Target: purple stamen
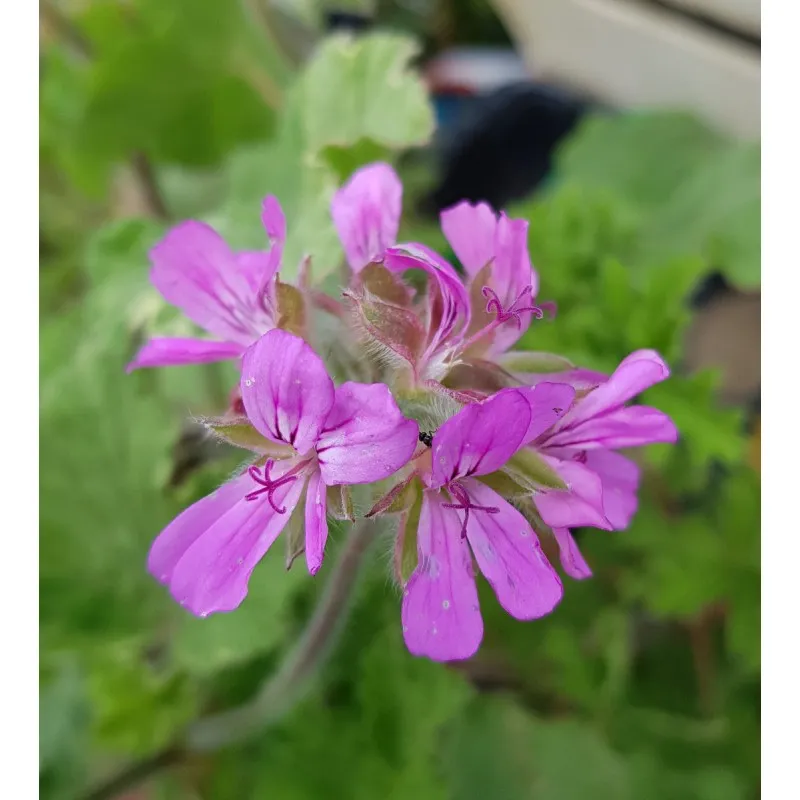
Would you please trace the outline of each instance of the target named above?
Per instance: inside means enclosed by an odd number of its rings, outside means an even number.
[[[464,488],[455,483],[451,483],[446,487],[450,494],[459,502],[455,503],[442,504],[444,508],[448,508],[465,511],[464,521],[462,525],[461,534],[462,539],[466,538],[466,533],[469,516],[470,511],[482,511],[491,514],[499,513],[500,508],[475,505],[471,501],[468,494]]]
[[[278,488],[295,480],[297,476],[288,474],[281,477],[276,480],[271,479],[269,475],[270,470],[274,464],[273,459],[268,459],[264,465],[262,477],[261,470],[256,466],[251,466],[248,470],[250,477],[258,484],[262,487],[246,495],[244,500],[253,501],[266,492],[268,501],[276,513],[282,514],[286,512],[286,507],[277,507],[273,494]]]
[[[486,313],[495,313],[498,322],[502,323],[514,318],[518,328],[522,326],[521,313],[530,312],[538,319],[542,319],[544,315],[543,309],[535,305],[517,306],[523,302],[533,302],[527,298],[532,297],[533,287],[529,285],[523,289],[513,302],[507,309],[503,309],[502,304],[496,292],[490,286],[483,286],[481,292],[488,301],[486,308]]]

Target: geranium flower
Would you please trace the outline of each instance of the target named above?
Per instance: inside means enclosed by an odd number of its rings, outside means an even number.
[[[403,417],[386,385],[347,382],[335,388],[321,359],[302,339],[278,328],[263,335],[243,355],[241,390],[247,417],[258,432],[273,444],[271,456],[184,511],[155,540],[148,558],[149,572],[169,587],[174,598],[199,617],[236,608],[244,599],[251,572],[277,538],[305,494],[305,553],[309,572],[314,575],[322,564],[328,529],[326,514],[327,486],[366,483],[385,479],[408,462],[418,442],[418,424]]]
[[[482,640],[483,627],[472,563],[473,556],[504,609],[517,619],[532,620],[548,614],[562,598],[562,583],[545,556],[536,535],[525,517],[489,486],[477,479],[501,469],[520,448],[552,426],[570,405],[575,391],[565,384],[541,384],[526,395],[516,389],[503,390],[487,400],[467,406],[443,424],[433,436],[430,452],[430,469],[421,473],[425,484],[417,533],[418,563],[404,589],[402,609],[403,632],[409,651],[441,662],[472,657]]]
[[[551,528],[558,542],[565,571],[576,579],[592,575],[568,528],[588,526],[609,530],[621,530],[628,526],[636,510],[640,467],[615,450],[677,441],[678,433],[672,420],[664,413],[652,407],[626,404],[646,389],[668,377],[669,369],[659,354],[652,350],[638,350],[625,358],[611,376],[579,400],[548,430],[541,433],[531,444],[569,487],[568,491],[545,489],[534,494],[533,500],[542,519]],[[536,389],[521,389],[535,404]]]
[[[186,221],[174,227],[151,250],[151,281],[166,301],[177,307],[193,322],[217,338],[208,340],[193,338],[153,338],[144,345],[128,367],[128,371],[139,368],[205,363],[237,358],[262,334],[276,327],[279,317],[278,276],[286,233],[285,218],[276,197],[269,196],[263,201],[261,218],[270,242],[269,251],[234,252],[213,228],[199,221]]]

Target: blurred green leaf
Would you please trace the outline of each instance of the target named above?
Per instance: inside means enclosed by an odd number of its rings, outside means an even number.
[[[284,254],[282,274],[286,281],[294,276],[301,259],[310,253],[314,278],[317,282],[341,264],[342,256],[330,215],[330,203],[343,171],[358,166],[379,153],[384,154],[427,141],[433,130],[432,111],[419,78],[407,68],[415,49],[412,40],[400,35],[373,34],[355,39],[338,35],[325,40],[287,97],[286,107],[274,143],[242,151],[231,159],[230,195],[222,213],[213,220],[237,247],[263,247],[265,237],[259,221],[260,202],[267,193],[279,198],[287,219],[287,242]]]
[[[150,753],[172,741],[176,735],[197,712],[197,699],[192,687],[183,676],[159,668],[148,663],[147,653],[138,647],[125,644],[117,647],[106,647],[102,653],[93,654],[89,675],[90,693],[95,714],[94,734],[103,749],[124,754],[142,755]]]
[[[561,180],[589,187],[611,190],[639,206],[656,208],[664,204],[691,174],[725,146],[725,141],[690,114],[666,111],[628,112],[615,115],[589,117],[562,148],[557,161],[558,176]]]
[[[453,727],[449,742],[448,771],[454,800],[490,797],[501,797],[512,800],[542,797],[551,800],[570,800],[587,797],[620,800],[632,796],[625,762],[588,726],[579,722],[548,722],[537,720],[507,700],[480,699],[475,701]]]
[[[45,686],[39,696],[39,768],[40,774],[47,771],[57,771],[67,765],[78,761],[84,747],[90,712],[84,679],[75,661],[62,661],[52,682]]]
[[[760,285],[761,242],[760,163],[760,146],[755,144],[731,146],[716,154],[690,173],[674,194],[644,225],[635,256],[650,265],[671,256],[701,253],[736,286],[745,289],[757,289]]]

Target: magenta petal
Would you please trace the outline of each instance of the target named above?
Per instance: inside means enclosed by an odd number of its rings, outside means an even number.
[[[269,195],[262,201],[262,214],[261,218],[270,242],[270,247],[261,276],[258,288],[260,293],[267,290],[275,274],[280,268],[284,244],[286,237],[286,224],[284,215],[279,202],[276,197]]]
[[[336,389],[334,405],[327,418],[317,444],[317,450],[322,477],[327,485],[367,483],[387,478],[407,463],[413,454],[418,442],[418,424],[403,416],[387,386],[383,384],[365,384],[346,382]]]
[[[447,340],[461,335],[468,329],[470,317],[470,303],[467,291],[455,269],[449,263],[433,250],[419,243],[409,243],[386,249],[384,264],[390,271],[401,273],[410,269],[424,270],[436,283],[428,288],[428,339],[429,343],[426,353],[431,353],[441,344]]]
[[[302,477],[276,488],[272,501],[285,512],[279,514],[265,496],[249,502],[244,496],[258,486],[246,473],[222,488],[216,496],[212,495],[189,508],[161,533],[151,549],[149,568],[161,577],[167,574],[170,591],[175,599],[195,615],[204,616],[216,612],[231,611],[239,605],[247,594],[247,585],[252,571],[285,526],[303,491],[304,483]],[[283,471],[273,466],[273,477],[278,478]],[[171,565],[171,571],[164,572]]]
[[[573,536],[568,528],[553,528],[553,533],[559,548],[560,560],[564,571],[572,578],[578,580],[582,580],[592,576],[591,570],[581,553]]]
[[[579,423],[618,408],[651,386],[666,379],[669,375],[669,369],[658,353],[652,350],[638,350],[626,357],[608,379],[588,394],[559,424],[559,429],[574,427]]]
[[[497,225],[497,218],[491,207],[485,203],[472,204],[467,201],[462,202],[441,212],[440,216],[441,228],[446,238],[468,275],[474,276],[494,258],[495,232]]]
[[[528,221],[523,219],[509,219],[505,213],[501,213],[497,226],[495,248],[495,257],[492,273],[492,282],[499,296],[511,302],[523,288],[531,287],[531,297],[535,298],[538,292],[538,277],[532,267],[528,249]]]
[[[599,372],[582,368],[576,368],[561,372],[548,374],[542,373],[535,374],[525,373],[514,373],[529,386],[534,386],[544,382],[551,382],[564,383],[571,386],[577,391],[585,391],[592,390],[608,380],[608,376]]]
[[[419,563],[405,587],[402,605],[402,624],[406,645],[412,654],[427,657],[436,661],[450,661],[470,658],[477,650],[483,637],[483,624],[479,609],[477,592],[470,554],[466,543],[461,536],[461,522],[457,512],[443,507],[443,501],[438,492],[425,491],[418,528],[418,549]]]
[[[569,486],[568,491],[546,489],[536,493],[533,499],[544,522],[551,527],[571,527],[590,526],[608,530],[614,529],[611,523],[605,516],[603,501],[602,483],[598,475],[579,462],[545,457],[548,462]]]
[[[443,424],[433,436],[431,486],[435,488],[440,487],[457,478],[491,473],[503,466],[519,448],[530,424],[530,405],[521,392],[511,389],[501,391],[484,401],[468,405]]]
[[[402,184],[390,164],[379,162],[361,168],[355,172],[344,186],[335,193],[331,205],[331,212],[334,224],[351,268],[357,273],[369,263],[380,258],[386,249],[395,243],[400,221],[402,201]]]
[[[261,320],[253,309],[253,296],[247,277],[237,261],[236,257],[219,234],[206,224],[189,220],[173,228],[150,252],[152,265],[151,281],[168,302],[181,309],[193,322],[222,339],[248,344],[264,329],[259,327]]]
[[[572,386],[562,383],[552,383],[542,382],[531,388],[518,389],[530,404],[531,418],[527,431],[521,444],[527,444],[540,436],[553,426],[569,409],[575,397],[575,390]]]
[[[303,340],[281,329],[275,329],[265,334],[245,352],[242,367],[241,390],[247,416],[259,432],[272,440],[290,444],[301,454],[307,453],[315,444],[334,401],[334,387],[321,359]]]
[[[542,550],[536,535],[523,515],[491,489],[476,480],[463,480],[461,484],[474,505],[495,509],[495,513],[479,510],[472,511],[467,522],[466,534],[480,570],[492,586],[501,605],[509,614],[518,619],[527,620],[539,618],[551,612],[561,599],[563,592],[561,581]]]
[[[246,278],[254,299],[264,284],[269,284],[276,273],[279,264],[272,264],[271,253],[267,251],[241,251],[236,253],[236,260],[240,270]]]
[[[222,342],[185,338],[152,338],[140,349],[131,363],[127,366],[126,371],[130,372],[136,369],[150,367],[175,366],[207,363],[236,358],[242,354],[244,347],[240,344],[233,342]]]
[[[618,409],[580,423],[573,428],[559,431],[547,439],[548,446],[569,447],[586,450],[597,449],[613,449],[642,446],[654,443],[672,443],[677,441],[678,433],[674,424],[668,416],[659,410],[645,406],[631,406]]]
[[[606,516],[616,530],[622,530],[628,526],[637,508],[637,493],[640,477],[640,470],[637,464],[625,457],[612,451],[599,449],[587,451],[585,465],[601,478],[603,495],[603,506]]]
[[[308,570],[311,575],[315,575],[322,565],[328,533],[327,514],[326,510],[327,500],[327,488],[318,469],[309,478],[306,498],[305,515],[305,551]]]
[[[147,562],[148,570],[161,584],[169,584],[175,567],[188,549],[203,533],[241,501],[245,494],[252,490],[254,481],[246,474],[226,483],[212,493],[187,508],[166,527],[151,545]]]

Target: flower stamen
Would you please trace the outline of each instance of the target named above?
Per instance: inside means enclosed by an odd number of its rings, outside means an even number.
[[[443,504],[444,508],[459,510],[464,510],[465,513],[461,531],[461,538],[465,539],[470,511],[482,511],[486,513],[493,514],[499,513],[499,508],[495,507],[481,506],[473,504],[468,494],[464,488],[455,483],[452,483],[447,486],[448,491],[457,502],[451,503]]]
[[[248,470],[250,477],[258,484],[262,487],[251,492],[245,496],[245,500],[252,501],[258,499],[261,495],[266,493],[268,501],[277,514],[285,514],[286,508],[277,506],[273,496],[274,492],[279,488],[296,480],[298,476],[290,474],[286,474],[275,480],[270,477],[269,473],[274,463],[273,459],[268,459],[264,465],[263,470],[263,475],[258,466],[251,466]]]
[[[538,319],[543,319],[544,311],[538,306],[532,304],[533,286],[527,285],[508,308],[504,309],[496,292],[490,286],[483,286],[481,290],[484,297],[488,299],[486,307],[486,313],[495,313],[497,322],[502,323],[514,318],[518,329],[522,326],[521,313],[530,312]],[[527,301],[528,305],[520,306],[520,304]]]

